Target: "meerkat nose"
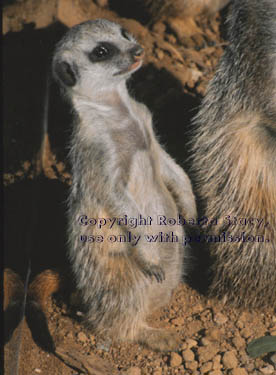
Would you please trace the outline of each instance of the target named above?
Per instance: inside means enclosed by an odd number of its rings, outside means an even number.
[[[131,55],[136,59],[134,60],[141,60],[144,56],[144,50],[141,46],[137,45],[131,49],[129,50],[131,51],[129,51]]]

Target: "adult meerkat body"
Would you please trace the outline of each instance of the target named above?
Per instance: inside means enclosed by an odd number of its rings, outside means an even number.
[[[143,51],[134,38],[118,25],[106,20],[87,21],[72,28],[57,46],[53,61],[53,73],[64,88],[72,103],[76,118],[72,137],[70,155],[72,166],[73,181],[69,201],[69,226],[70,256],[77,284],[87,307],[86,321],[97,332],[105,332],[115,338],[136,340],[158,350],[169,350],[177,347],[178,339],[175,333],[154,329],[146,325],[145,319],[150,312],[168,302],[172,292],[181,279],[183,256],[184,252],[180,242],[147,242],[144,234],[153,235],[160,233],[160,228],[157,224],[157,216],[176,217],[179,212],[193,218],[196,214],[195,202],[189,179],[183,171],[159,145],[153,133],[151,115],[147,108],[130,97],[126,87],[126,79],[142,65]],[[86,225],[86,217],[95,219],[150,218],[146,225],[129,226],[117,221],[111,226]],[[163,233],[173,232],[180,240],[183,234],[182,227],[176,226],[161,227]],[[110,236],[127,236],[129,242],[111,242],[106,239]],[[81,236],[94,236],[94,242],[81,242]],[[103,241],[97,242],[95,236],[103,236]]]
[[[238,0],[233,2],[228,28],[230,44],[223,56],[214,78],[209,87],[200,111],[195,121],[196,131],[194,135],[194,170],[197,177],[198,191],[206,207],[204,214],[210,218],[217,218],[219,225],[207,227],[207,233],[220,235],[220,242],[209,243],[214,262],[214,277],[211,287],[211,294],[221,296],[237,305],[259,307],[276,306],[276,223],[275,219],[276,209],[276,4],[275,0]],[[222,232],[226,232],[226,243]]]

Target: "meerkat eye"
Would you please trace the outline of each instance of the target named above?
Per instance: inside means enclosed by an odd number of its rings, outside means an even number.
[[[106,59],[106,58],[109,54],[109,49],[107,47],[103,46],[99,46],[95,48],[90,55],[93,59],[94,58],[98,60],[101,60]]]
[[[118,51],[117,47],[116,47],[110,43],[104,42],[103,42],[100,44],[92,50],[93,51],[89,53],[89,58],[91,62],[99,62],[108,60],[115,55]]]
[[[130,40],[131,40],[130,36],[127,31],[123,28],[121,30],[121,34],[125,39]]]

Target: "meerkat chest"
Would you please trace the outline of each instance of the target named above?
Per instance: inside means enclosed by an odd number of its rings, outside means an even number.
[[[116,156],[120,162],[119,164],[129,191],[133,194],[144,191],[148,189],[152,192],[156,190],[156,185],[159,185],[160,175],[160,165],[159,155],[156,149],[156,142],[152,128],[151,116],[147,108],[143,105],[133,101],[129,106],[121,102],[120,111],[121,122],[115,128],[111,128],[110,133]]]
[[[110,129],[110,136],[112,141],[118,152],[121,152],[133,154],[137,151],[145,150],[143,151],[150,150],[151,141],[149,133],[147,129],[141,125],[138,120],[130,117],[122,120],[121,122],[121,126]]]
[[[136,180],[137,176],[140,182],[144,180],[145,174],[152,179],[157,172],[158,166],[158,155],[155,155],[155,143],[156,143],[152,129],[151,115],[147,108],[142,104],[138,103],[127,97],[121,98],[117,95],[111,95],[98,105],[86,107],[80,111],[80,132],[79,137],[81,141],[86,143],[91,156],[91,160],[96,158],[97,160],[101,157],[101,165],[108,169],[123,177],[123,179],[126,183],[130,180]],[[101,148],[101,153],[92,151]],[[92,163],[94,169],[98,163]]]
[[[118,101],[112,110],[112,114],[108,120],[107,128],[107,132],[109,132],[110,139],[115,150],[115,154],[121,158],[125,162],[130,165],[133,157],[139,152],[146,153],[151,153],[152,139],[151,123],[148,123],[142,113],[141,113],[131,106],[131,103],[125,103],[122,101]]]

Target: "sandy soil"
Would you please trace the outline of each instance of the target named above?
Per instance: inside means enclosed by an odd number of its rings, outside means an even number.
[[[155,129],[169,153],[189,172],[188,154],[191,122],[226,44],[223,23],[226,14],[217,15],[211,19],[199,17],[194,20],[166,19],[152,23],[142,6],[128,7],[125,1],[111,1],[65,0],[38,1],[30,0],[5,1],[3,20],[4,38],[4,138],[5,158],[4,162],[5,206],[5,266],[14,270],[24,281],[31,263],[31,280],[42,271],[49,268],[67,269],[65,202],[71,177],[69,165],[66,158],[66,146],[70,132],[70,117],[67,106],[60,97],[58,89],[53,82],[46,83],[54,44],[69,27],[84,20],[104,17],[121,23],[134,34],[144,47],[147,56],[143,67],[129,83],[130,90],[137,99],[145,103],[153,113]],[[154,326],[171,328],[178,331],[183,343],[178,352],[166,353],[155,353],[136,344],[108,342],[104,337],[96,337],[81,325],[81,307],[73,308],[68,301],[72,285],[49,299],[45,311],[46,320],[30,316],[18,325],[10,324],[15,328],[6,345],[5,356],[5,373],[12,375],[58,374],[67,375],[85,374],[164,375],[176,374],[243,375],[276,374],[275,357],[268,356],[252,360],[246,353],[246,344],[253,339],[267,334],[276,335],[276,316],[274,311],[242,311],[225,306],[221,302],[209,299],[202,294],[206,280],[206,264],[201,260],[201,266],[195,269],[188,283],[181,284],[176,291],[170,305],[152,315],[149,322]],[[60,351],[58,356],[44,350],[52,339]],[[200,256],[198,249],[193,249],[196,257]],[[48,322],[50,339],[48,335],[46,321]]]

